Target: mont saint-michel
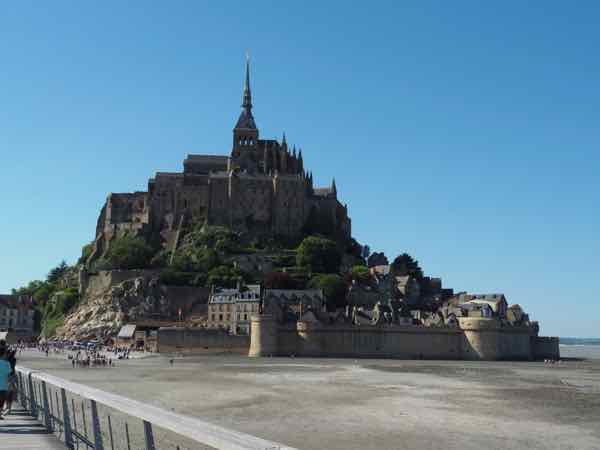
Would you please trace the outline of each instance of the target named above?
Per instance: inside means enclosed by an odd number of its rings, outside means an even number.
[[[390,262],[384,252],[373,252],[353,239],[347,205],[340,202],[334,179],[328,187],[314,187],[312,170],[304,166],[303,151],[285,140],[261,139],[254,115],[249,61],[246,65],[240,115],[233,128],[230,155],[187,155],[180,173],[159,172],[148,181],[147,191],[109,194],[98,218],[94,241],[84,247],[78,264],[55,267],[46,282],[23,288],[6,298],[2,308],[21,310],[15,323],[3,323],[13,341],[37,335],[30,311],[36,307],[41,313],[41,335],[46,339],[89,340],[162,353],[227,352],[253,356],[368,357],[423,359],[527,360],[559,358],[558,339],[538,336],[539,326],[520,305],[511,305],[504,293],[471,293],[444,287],[441,278],[426,275],[415,259],[404,252]]]
[[[600,252],[598,194],[600,159],[598,57],[600,4],[588,2],[498,2],[417,2],[112,2],[10,2],[0,14],[0,148],[2,207],[0,242],[0,450],[593,450],[600,450],[600,305],[595,296]]]

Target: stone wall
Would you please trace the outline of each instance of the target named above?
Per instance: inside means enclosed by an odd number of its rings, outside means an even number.
[[[312,357],[369,357],[415,359],[530,360],[543,355],[556,355],[558,351],[558,338],[537,338],[535,328],[523,326],[516,327],[502,327],[499,321],[492,319],[476,319],[470,318],[461,322],[459,327],[387,326],[353,326],[348,324],[328,325],[312,322],[298,322],[293,325],[279,325],[271,315],[261,315],[252,317],[250,356],[289,355]]]
[[[184,353],[225,353],[248,354],[249,350],[250,340],[248,336],[230,335],[221,330],[210,330],[201,328],[166,327],[158,329],[158,352],[163,353],[181,352]]]

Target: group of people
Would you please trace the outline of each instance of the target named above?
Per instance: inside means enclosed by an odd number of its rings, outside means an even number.
[[[83,354],[81,350],[73,355],[68,355],[68,359],[70,359],[72,364],[72,368],[79,367],[104,367],[108,366],[112,368],[113,364],[112,358],[108,357],[104,354],[97,351],[87,351],[83,352]]]
[[[11,411],[12,405],[17,393],[18,383],[15,367],[16,365],[16,350],[9,348],[4,340],[0,340],[0,420],[3,420],[3,415]]]

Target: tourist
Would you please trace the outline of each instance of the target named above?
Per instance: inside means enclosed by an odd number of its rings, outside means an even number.
[[[8,377],[8,387],[7,391],[6,402],[7,406],[6,413],[10,413],[12,406],[13,401],[15,401],[17,395],[18,387],[18,380],[16,370],[16,350],[9,350],[7,353],[7,357],[6,359],[10,366],[11,370],[10,374]]]
[[[10,363],[5,359],[7,350],[6,345],[4,341],[0,341],[0,420],[3,420],[3,415],[2,417],[5,401],[7,398],[9,385],[8,383],[10,375],[12,371]]]

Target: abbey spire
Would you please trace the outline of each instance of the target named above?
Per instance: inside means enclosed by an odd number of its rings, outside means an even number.
[[[249,59],[247,59],[246,64],[246,73],[244,85],[243,96],[243,101],[242,106],[246,112],[251,114],[252,102],[251,98],[250,79]]]
[[[258,139],[258,131],[252,112],[252,100],[250,82],[250,65],[248,57],[246,63],[246,69],[243,90],[242,110],[239,117],[233,132],[234,136],[232,153],[239,156],[240,152],[244,149],[255,147]]]

